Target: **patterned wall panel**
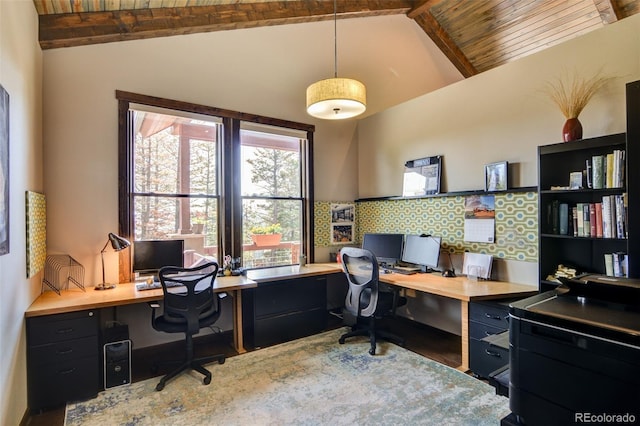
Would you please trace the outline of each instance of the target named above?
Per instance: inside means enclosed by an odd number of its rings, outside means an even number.
[[[26,191],[26,265],[27,277],[30,278],[37,274],[44,267],[46,258],[46,204],[45,195],[40,193],[30,191]]]
[[[453,253],[462,253],[466,250],[477,253],[489,254],[500,258],[536,262],[538,257],[537,193],[533,192],[495,194],[495,243],[464,242],[464,196],[432,197],[409,199],[365,201],[356,203],[356,227],[357,243],[361,242],[363,233],[381,232],[414,233],[428,233],[442,237],[442,247]],[[315,246],[328,247],[330,239],[330,202],[315,202]]]

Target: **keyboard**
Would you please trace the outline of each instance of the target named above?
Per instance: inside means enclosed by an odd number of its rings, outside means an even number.
[[[140,291],[143,291],[157,289],[161,289],[162,285],[160,281],[152,281],[151,283],[145,282],[136,283],[136,289]],[[170,281],[166,283],[167,287],[168,288],[181,286],[182,284]]]
[[[393,273],[397,273],[400,274],[409,275],[417,273],[419,270],[415,268],[403,267],[392,267],[394,268],[389,268]]]

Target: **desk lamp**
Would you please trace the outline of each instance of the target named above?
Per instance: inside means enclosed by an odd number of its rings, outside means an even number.
[[[127,239],[123,238],[112,233],[108,233],[108,240],[105,245],[101,251],[102,269],[102,282],[94,287],[95,290],[106,290],[115,288],[117,286],[114,284],[109,284],[105,282],[105,277],[104,254],[109,243],[111,243],[112,248],[117,252],[122,250],[130,246],[131,244]]]

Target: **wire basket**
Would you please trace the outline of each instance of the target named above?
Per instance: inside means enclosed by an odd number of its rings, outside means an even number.
[[[45,285],[60,295],[61,290],[65,290],[69,288],[69,283],[72,283],[79,288],[85,291],[84,280],[84,267],[72,257],[68,255],[50,255],[46,257],[42,291],[43,293],[46,289]]]

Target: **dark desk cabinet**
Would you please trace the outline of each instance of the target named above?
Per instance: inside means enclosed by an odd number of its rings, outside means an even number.
[[[99,324],[98,311],[86,310],[77,312],[27,318],[27,346],[28,400],[30,409],[35,410],[58,406],[68,401],[96,396],[100,389]]]
[[[327,276],[313,276],[272,282],[260,283],[256,288],[244,290],[242,295],[243,307],[243,321],[245,342],[246,346],[256,348],[267,346],[314,334],[323,331],[327,325]]]
[[[509,303],[511,301],[493,301],[471,302],[469,306],[469,367],[478,377],[488,378],[490,373],[509,363],[509,353],[508,348],[503,348],[481,340],[485,337],[503,332],[509,329],[509,324],[508,320],[509,314]]]

